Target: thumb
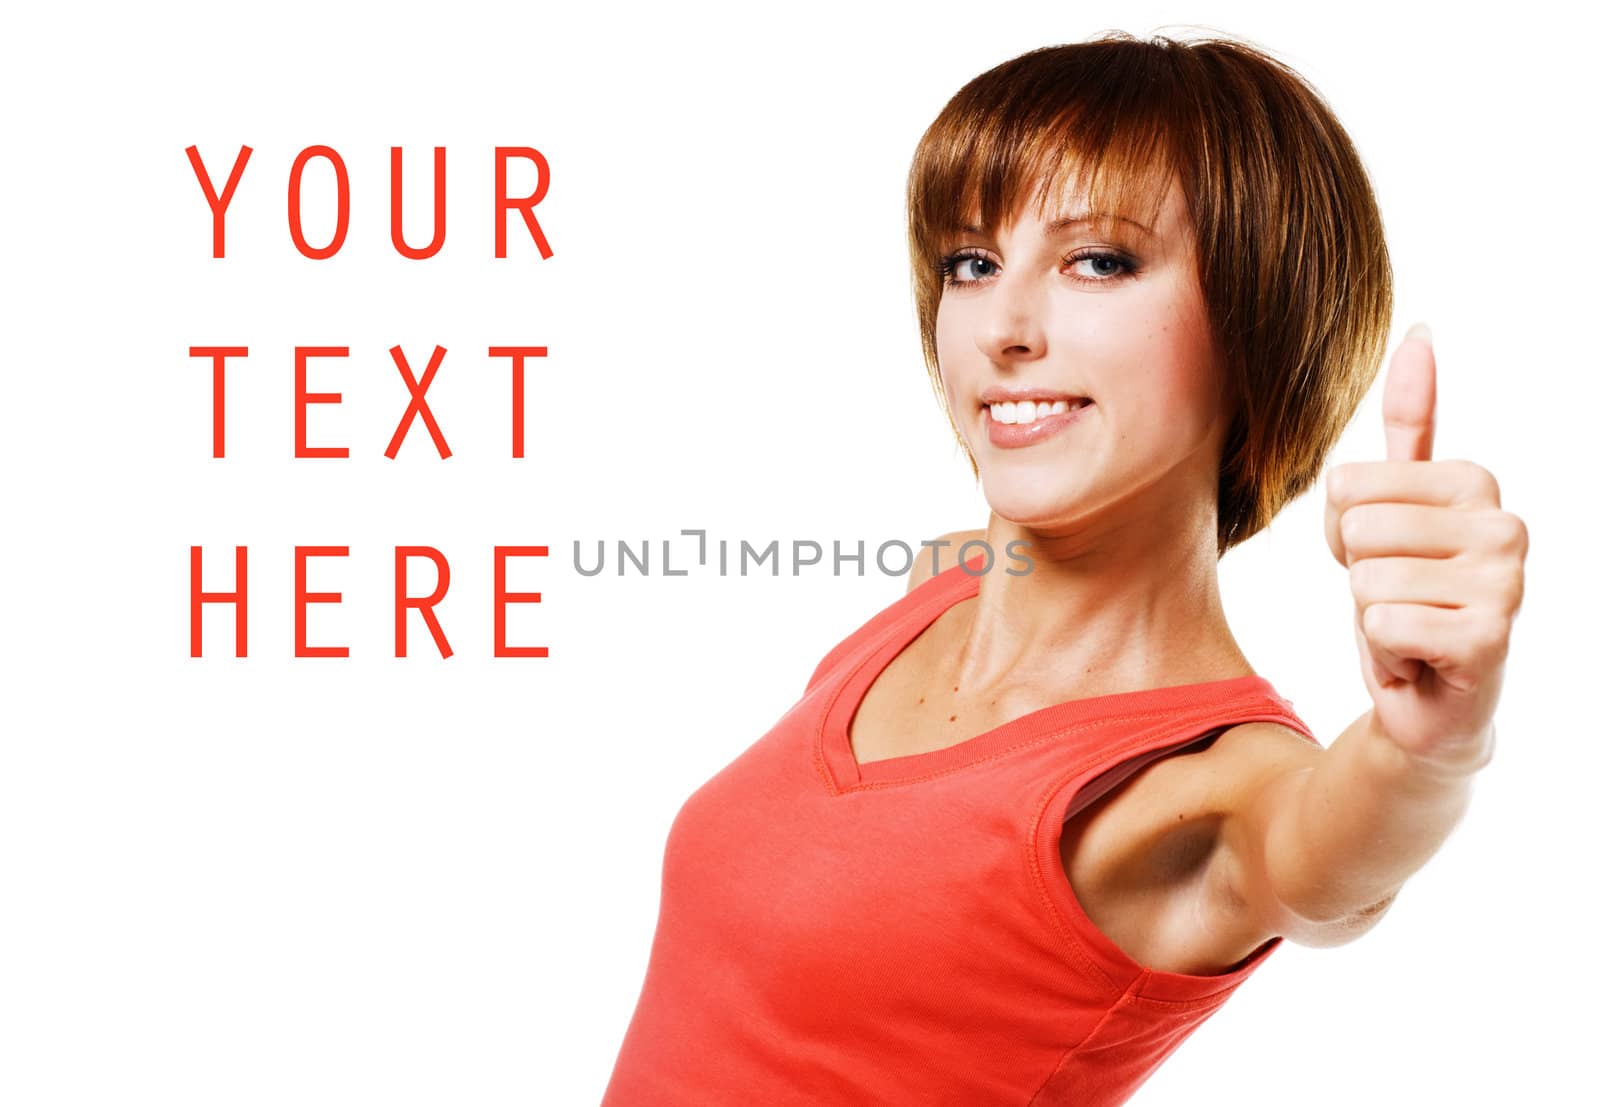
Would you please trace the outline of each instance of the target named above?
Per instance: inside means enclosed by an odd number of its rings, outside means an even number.
[[[1424,322],[1412,327],[1393,354],[1384,388],[1382,411],[1387,447],[1387,460],[1431,460],[1435,425],[1436,367],[1430,330]]]

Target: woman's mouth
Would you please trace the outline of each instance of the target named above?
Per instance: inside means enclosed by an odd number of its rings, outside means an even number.
[[[1085,409],[1093,407],[1093,401],[1082,397],[1047,401],[998,402],[984,405],[982,420],[990,443],[1003,449],[1030,446],[1082,420]]]

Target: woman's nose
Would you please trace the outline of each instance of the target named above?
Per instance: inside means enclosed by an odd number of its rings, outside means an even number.
[[[994,363],[1033,360],[1045,354],[1043,289],[1036,283],[1018,279],[1010,279],[1003,273],[990,287],[985,295],[982,314],[975,337],[980,350]]]

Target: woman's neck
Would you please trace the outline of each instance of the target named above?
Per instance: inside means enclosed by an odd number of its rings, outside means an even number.
[[[1151,518],[1121,520],[1068,533],[1041,533],[991,515],[987,541],[998,556],[981,582],[976,603],[959,605],[963,617],[950,630],[954,638],[951,680],[962,688],[1002,690],[1022,686],[1052,688],[1057,700],[1226,678],[1253,672],[1227,625],[1218,585],[1215,508]],[[1011,576],[1004,570],[1017,562],[1005,553],[1012,541],[1026,541],[1031,571]]]

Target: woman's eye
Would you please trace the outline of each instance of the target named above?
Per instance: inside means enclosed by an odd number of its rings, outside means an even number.
[[[1068,267],[1072,270],[1075,277],[1088,283],[1103,283],[1132,273],[1135,268],[1132,262],[1118,254],[1101,250],[1085,253],[1068,259]]]
[[[972,257],[964,260],[970,267],[970,271],[974,279],[982,279],[993,274],[995,267],[991,260],[981,257]]]
[[[1131,260],[1117,253],[1101,249],[1082,253],[1065,259],[1064,264],[1070,278],[1080,284],[1106,284],[1134,274],[1137,268]],[[983,283],[998,271],[998,265],[990,258],[971,252],[958,252],[941,259],[940,268],[946,286],[954,288]]]
[[[969,253],[956,253],[942,259],[940,266],[946,284],[953,285],[971,284],[993,275],[996,268],[993,261],[980,255]]]

